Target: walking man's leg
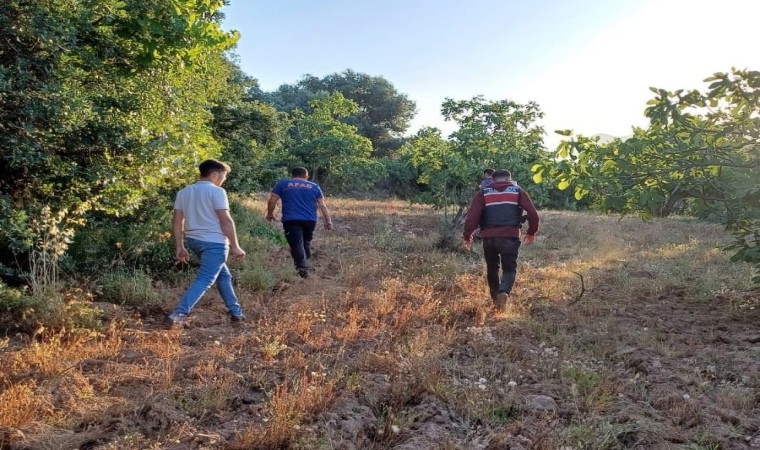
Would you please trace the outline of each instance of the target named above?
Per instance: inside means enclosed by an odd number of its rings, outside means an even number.
[[[313,238],[314,232],[316,226],[316,222],[303,222],[302,229],[303,229],[304,251],[307,263],[307,267],[310,267],[311,249],[311,243]]]
[[[227,308],[230,315],[234,320],[242,320],[243,314],[233,287],[231,274],[226,264],[223,264],[216,281],[218,291]]]
[[[226,244],[206,242],[188,239],[187,244],[193,252],[199,256],[200,260],[200,265],[197,275],[195,279],[182,296],[177,307],[168,317],[171,322],[178,323],[182,322],[209,287],[213,285],[225,263],[228,250]]]
[[[308,277],[308,264],[304,247],[304,231],[300,221],[288,221],[283,223],[283,227],[287,241],[289,245],[292,258],[296,269],[301,277],[305,278]]]
[[[499,291],[500,282],[499,278],[500,260],[500,255],[494,238],[482,238],[483,243],[484,257],[487,269],[487,280],[491,299],[495,302]]]
[[[501,246],[501,259],[503,267],[502,268],[503,272],[499,288],[499,292],[509,295],[510,294],[516,279],[517,262],[520,244],[519,238],[505,238]]]

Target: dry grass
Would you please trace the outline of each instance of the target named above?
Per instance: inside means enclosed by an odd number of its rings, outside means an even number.
[[[300,430],[300,423],[307,417],[327,408],[333,400],[334,390],[334,382],[326,380],[318,374],[312,377],[302,374],[292,385],[282,384],[276,386],[268,402],[267,413],[263,420],[264,425],[256,424],[243,431],[232,445],[231,449],[265,449],[286,448],[294,441]]]
[[[283,342],[285,341],[284,336],[276,335],[265,336],[261,345],[261,349],[260,351],[263,361],[268,362],[272,361],[282,352],[289,347]]]
[[[163,331],[153,317],[112,324],[98,332],[40,330],[32,339],[0,341],[0,430],[7,426],[23,434],[0,435],[10,447],[48,448],[64,441],[72,448],[225,448],[254,449],[387,448],[402,444],[424,448],[653,448],[670,444],[666,437],[675,436],[689,448],[727,448],[756,432],[760,383],[756,363],[758,351],[745,342],[757,323],[757,292],[750,284],[750,267],[731,263],[719,247],[730,240],[721,228],[685,219],[642,221],[598,215],[548,211],[542,213],[542,230],[535,245],[522,248],[518,279],[508,310],[495,314],[488,299],[480,248],[469,254],[435,250],[436,217],[427,207],[394,201],[329,200],[336,226],[331,233],[319,228],[314,244],[315,275],[308,280],[294,278],[284,249],[257,247],[258,263],[272,270],[265,272],[240,265],[239,297],[251,321],[241,328],[229,327],[218,298],[212,293],[197,307],[187,330]],[[263,196],[244,202],[255,214],[264,214]],[[553,399],[554,406],[541,407],[536,396]],[[583,276],[585,294],[572,305],[581,288],[578,272]],[[181,285],[167,295],[179,296]]]
[[[35,419],[49,404],[46,400],[36,393],[36,384],[32,381],[23,382],[17,383],[5,389],[0,395],[0,427],[20,427],[29,423]]]

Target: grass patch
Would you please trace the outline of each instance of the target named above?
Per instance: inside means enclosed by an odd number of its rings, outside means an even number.
[[[140,270],[128,271],[130,270],[115,270],[106,273],[98,279],[96,288],[99,292],[99,297],[104,301],[122,305],[130,306],[139,309],[160,307],[161,299],[159,293],[153,284],[153,280],[149,274]]]

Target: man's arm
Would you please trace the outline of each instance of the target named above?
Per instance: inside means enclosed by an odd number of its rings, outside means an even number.
[[[278,203],[280,199],[280,196],[274,193],[271,193],[267,203],[267,212],[266,219],[271,222],[275,220],[274,212]]]
[[[181,263],[188,263],[189,255],[184,245],[184,214],[182,210],[174,209],[172,219],[172,231],[175,247],[175,256]]]
[[[534,243],[535,235],[538,231],[539,227],[539,217],[531,198],[527,192],[521,190],[518,204],[525,212],[527,216],[529,225],[524,237],[523,242],[527,245]]]
[[[230,242],[230,251],[233,257],[237,259],[244,259],[246,253],[239,245],[234,222],[228,210],[224,209],[225,210],[215,210],[218,218],[219,218],[221,230]]]
[[[477,191],[473,197],[468,208],[465,220],[463,238],[465,242],[471,242],[473,234],[479,225],[481,213],[484,206],[484,199],[481,191]]]
[[[317,199],[317,203],[319,210],[321,213],[322,217],[325,222],[325,228],[328,230],[332,229],[332,222],[330,213],[327,207],[323,196],[322,198]]]

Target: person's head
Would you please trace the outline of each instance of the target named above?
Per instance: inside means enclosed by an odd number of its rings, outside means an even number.
[[[308,179],[308,171],[306,168],[302,167],[296,167],[292,169],[291,170],[291,175],[293,178],[297,178]]]
[[[492,175],[493,180],[496,181],[510,181],[511,179],[511,173],[509,170],[503,169],[498,169],[500,170],[495,170]]]
[[[205,180],[211,182],[217,186],[220,186],[225,181],[227,174],[232,170],[228,164],[215,160],[210,159],[202,162],[199,166],[200,177]]]
[[[492,178],[492,177],[494,173],[494,169],[488,168],[483,170],[483,177],[487,179]]]

